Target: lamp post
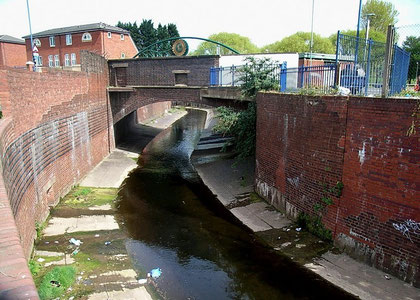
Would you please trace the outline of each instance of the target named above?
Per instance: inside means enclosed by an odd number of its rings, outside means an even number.
[[[365,14],[367,15],[365,16],[367,20],[366,29],[365,38],[367,41],[369,37],[370,21],[370,17],[375,16],[375,14],[373,13],[367,13],[369,14]]]
[[[355,57],[354,62],[356,66],[358,59],[359,37],[360,33],[360,21],[362,6],[362,0],[360,0],[359,3],[358,20],[357,25],[356,42],[355,53]]]
[[[34,69],[32,70],[36,71],[37,62],[35,58],[34,51],[33,37],[32,35],[31,22],[29,6],[29,0],[26,0],[28,16],[29,25],[30,33],[30,47],[32,55],[32,59],[34,63]]]
[[[310,67],[312,67],[312,61],[313,45],[313,29],[314,13],[314,0],[312,0],[312,12],[311,29],[311,33],[310,50]]]

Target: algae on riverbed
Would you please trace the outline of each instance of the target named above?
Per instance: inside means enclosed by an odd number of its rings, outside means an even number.
[[[117,196],[118,189],[112,188],[96,188],[76,186],[63,198],[59,205],[59,206],[65,206],[73,208],[85,208],[95,206],[99,206],[107,204],[113,204]]]

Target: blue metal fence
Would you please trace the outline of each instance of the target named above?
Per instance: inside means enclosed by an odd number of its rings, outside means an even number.
[[[212,67],[210,70],[210,86],[239,86],[243,83],[242,78],[243,71],[242,70],[246,65],[233,65],[229,67]],[[284,63],[282,64],[269,64],[264,67],[271,70],[272,76],[278,83],[280,79],[280,72],[283,67]]]
[[[349,88],[352,94],[369,95],[377,95],[381,94],[383,82],[384,62],[386,47],[384,43],[354,37],[341,34],[339,31],[337,35],[336,58],[336,63],[339,69],[337,73],[339,76],[336,81],[339,86]],[[391,67],[390,88],[390,94],[396,94],[405,88],[407,78],[409,59],[410,55],[401,48],[395,45],[393,50],[393,62]]]
[[[330,89],[334,87],[336,70],[336,64],[325,64],[327,65],[311,66],[303,66],[296,68],[284,68],[281,70],[280,81],[280,91],[284,92],[287,91],[294,91],[298,89],[306,88],[317,89],[323,92],[326,92]]]

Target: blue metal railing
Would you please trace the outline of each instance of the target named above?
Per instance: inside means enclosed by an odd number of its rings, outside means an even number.
[[[293,91],[298,89],[307,88],[314,88],[325,92],[334,87],[335,83],[336,64],[325,64],[327,65],[309,66],[303,66],[296,68],[285,68],[281,70],[280,87],[281,92],[289,91]]]
[[[340,34],[339,31],[337,35],[336,56],[336,63],[339,68],[339,78],[335,79],[339,85],[350,89],[352,94],[371,95],[380,95],[383,83],[384,61],[386,47],[385,43],[378,42],[357,37]],[[390,95],[395,94],[400,92],[405,88],[406,84],[410,54],[405,51],[401,48],[395,45],[390,80]]]
[[[210,86],[233,86],[231,87],[239,86],[243,83],[242,78],[243,71],[242,70],[245,65],[233,65],[229,67],[212,67],[210,70]],[[271,71],[271,76],[273,76],[277,82],[280,82],[280,72],[283,67],[285,63],[281,64],[271,64],[264,66]]]

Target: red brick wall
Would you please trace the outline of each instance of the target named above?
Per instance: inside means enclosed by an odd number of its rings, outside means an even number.
[[[401,278],[416,285],[419,284],[419,257],[420,232],[418,228],[420,220],[419,185],[420,172],[418,165],[420,155],[418,145],[419,133],[409,137],[405,134],[412,122],[412,112],[417,102],[409,99],[348,98],[331,96],[315,97],[264,93],[257,96],[257,142],[256,165],[256,185],[258,193],[276,206],[295,218],[299,212],[315,215],[314,204],[319,203],[327,188],[333,187],[338,181],[342,181],[344,185],[342,197],[332,197],[334,204],[329,206],[323,217],[324,225],[332,231],[336,243],[351,254]]]
[[[104,43],[104,47],[105,57],[112,59],[117,59],[122,58],[122,53],[124,53],[126,58],[132,58],[138,52],[136,47],[130,36],[126,34],[124,36],[124,40],[121,41],[120,34],[115,33],[111,33],[111,38],[108,39],[107,32],[102,32]]]
[[[179,70],[188,71],[187,78],[187,86],[209,86],[210,82],[210,68],[219,66],[219,56],[186,56],[184,57],[145,58],[125,60],[115,60],[109,61],[110,71],[110,85],[116,86],[117,69],[125,76],[126,85],[133,86],[171,86],[175,85],[175,75],[172,71]],[[113,65],[119,65],[122,63],[128,64],[126,68],[114,68]]]
[[[143,122],[162,115],[166,112],[171,108],[171,103],[170,101],[166,101],[164,102],[160,102],[151,104],[141,107],[137,109],[137,122]]]
[[[19,44],[8,43],[0,42],[0,66],[5,66],[14,67],[16,66],[25,67],[27,59],[26,58],[25,45]]]
[[[10,122],[0,137],[2,170],[6,188],[12,211],[14,215],[26,258],[30,253],[35,233],[35,221],[42,221],[48,213],[49,207],[54,205],[62,196],[90,170],[105,157],[113,146],[112,137],[108,130],[112,122],[108,109],[106,91],[108,79],[106,60],[92,54],[84,53],[88,72],[60,72],[38,73],[8,69],[0,70],[0,94],[5,96],[2,100],[3,111],[5,118],[1,122]]]

